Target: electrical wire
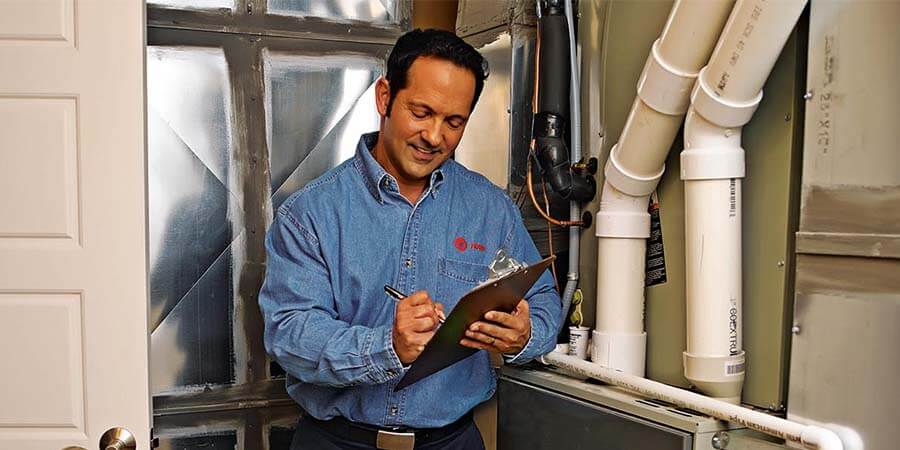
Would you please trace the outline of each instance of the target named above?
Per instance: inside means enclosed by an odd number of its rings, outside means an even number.
[[[582,227],[584,226],[584,222],[580,220],[560,220],[552,217],[547,213],[545,213],[539,204],[536,198],[532,184],[533,183],[532,176],[532,163],[530,157],[527,164],[526,185],[534,207],[545,220],[554,225],[565,227],[570,227],[575,226]]]
[[[555,257],[555,253],[553,245],[553,226],[549,221],[547,225],[548,237],[548,246],[550,255]],[[542,194],[546,211],[549,215],[550,211],[550,203],[546,191],[546,184],[543,179],[541,182]],[[556,289],[559,293],[559,286],[556,268],[556,260],[554,259],[551,263],[551,268]]]

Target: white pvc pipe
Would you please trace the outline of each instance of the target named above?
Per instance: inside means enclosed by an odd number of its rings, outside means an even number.
[[[776,61],[784,45],[806,4],[806,0],[783,0],[774,2],[765,0],[738,0],[706,69],[706,80],[718,96],[731,101],[743,102],[753,100],[762,88]]]
[[[646,240],[649,236],[649,217],[645,198],[627,195],[615,189],[609,182],[604,182],[601,194],[600,210],[597,215],[597,229],[616,237],[602,237],[598,240],[597,271],[598,300],[596,307],[595,330],[592,334],[591,358],[594,363],[609,367],[614,367],[635,375],[644,375],[646,338],[643,322],[644,316],[644,284]]]
[[[691,409],[719,419],[728,421],[788,441],[799,444],[808,449],[829,450],[844,450],[844,445],[838,435],[827,429],[813,425],[804,425],[701,395],[612,369],[592,364],[577,358],[556,353],[550,353],[540,358],[544,364],[551,364],[579,375],[588,377],[628,389],[639,394],[671,403],[681,407]]]
[[[692,93],[692,103],[685,122],[685,149],[682,154],[681,174],[685,187],[685,230],[687,301],[687,348],[683,355],[685,376],[702,392],[732,403],[739,403],[745,372],[745,355],[742,347],[741,180],[744,176],[744,153],[741,147],[741,127],[750,120],[762,97],[761,89],[805,4],[805,0],[770,2],[763,0],[738,0],[707,67],[702,70]]]
[[[637,86],[638,92],[619,141],[612,149],[605,168],[606,180],[601,193],[601,205],[597,215],[596,234],[598,238],[597,314],[593,336],[592,360],[596,363],[624,370],[635,375],[643,375],[645,370],[646,334],[643,330],[645,260],[646,239],[649,235],[649,197],[664,172],[664,162],[689,105],[689,95],[699,70],[708,57],[731,9],[734,0],[677,0],[673,6],[662,34],[654,44]]]
[[[654,43],[638,85],[638,93],[616,148],[611,153],[611,158],[615,158],[619,170],[647,182],[641,188],[614,182],[615,187],[631,195],[650,195],[664,169],[664,162],[689,104],[690,91],[701,67],[707,60],[732,8],[734,0],[678,0],[673,6],[660,38]]]

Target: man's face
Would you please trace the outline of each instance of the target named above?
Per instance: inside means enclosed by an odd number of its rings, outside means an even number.
[[[406,87],[397,92],[388,118],[387,106],[390,96],[389,83],[382,78],[376,87],[376,97],[378,109],[383,121],[380,138],[383,143],[384,155],[376,154],[376,158],[384,165],[386,170],[403,183],[418,184],[427,179],[433,171],[450,157],[462,138],[475,90],[475,78],[471,72],[443,59],[428,57],[418,57],[408,70]]]

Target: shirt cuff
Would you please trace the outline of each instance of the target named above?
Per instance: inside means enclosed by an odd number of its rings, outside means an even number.
[[[526,356],[530,352],[534,338],[534,331],[532,325],[532,331],[528,341],[524,347],[518,353],[514,355],[502,354],[505,363],[512,364],[520,364],[526,362],[531,358]]]
[[[370,342],[370,348],[368,352],[369,358],[368,364],[369,370],[369,376],[374,384],[379,384],[384,383],[402,374],[404,370],[403,366],[393,347],[391,328],[387,327],[379,327],[372,330]]]

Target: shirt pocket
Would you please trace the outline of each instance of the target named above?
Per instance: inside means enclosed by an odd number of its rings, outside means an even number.
[[[488,265],[460,261],[448,258],[440,258],[438,262],[438,272],[444,276],[460,282],[472,285],[476,285],[482,282],[488,278]]]

